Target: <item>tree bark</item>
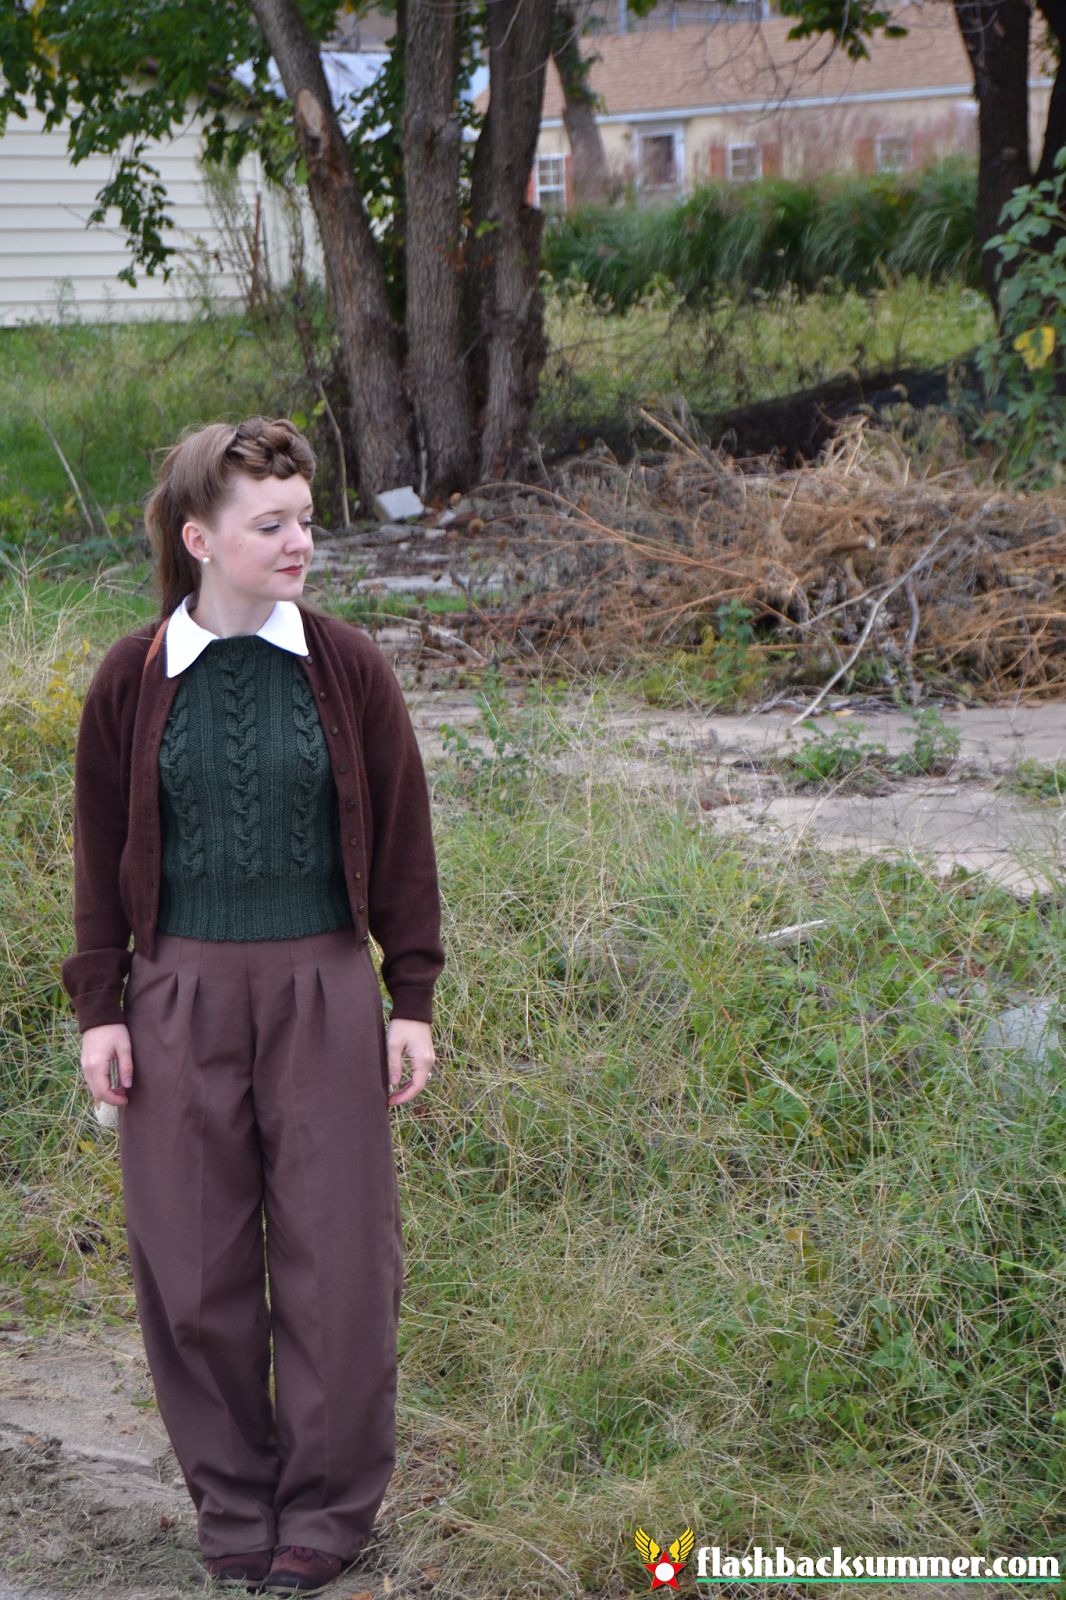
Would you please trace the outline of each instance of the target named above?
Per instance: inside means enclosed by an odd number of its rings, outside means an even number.
[[[468,261],[467,304],[479,335],[474,356],[475,385],[483,394],[480,473],[483,480],[522,474],[530,449],[529,424],[546,349],[543,330],[543,299],[538,285],[542,216],[525,198],[538,137],[547,61],[550,50],[553,0],[487,0],[491,99],[475,153],[471,198],[471,237]]]
[[[352,165],[348,146],[333,107],[315,41],[294,0],[252,0],[254,12],[277,64],[290,101],[308,169],[308,185],[319,228],[338,319],[340,345],[352,401],[362,504],[367,510],[381,490],[419,482],[410,408],[404,390],[397,329],[389,307],[384,271]]]
[[[404,141],[406,196],[406,230],[408,371],[423,453],[423,486],[428,494],[445,494],[469,485],[476,466],[476,441],[461,321],[459,164],[461,145],[461,127],[455,103],[456,0],[408,0],[406,21]]]
[[[563,119],[571,150],[574,200],[577,207],[604,204],[610,195],[610,175],[601,131],[596,119],[595,97],[588,83],[588,63],[581,57],[580,46],[581,24],[571,5],[557,4],[553,16],[552,53],[564,93]]]
[[[1030,182],[1028,107],[1029,34],[1030,11],[1024,0],[954,0],[956,15],[973,70],[979,109],[979,152],[977,218],[978,238],[982,246],[999,231],[1001,210],[1015,189]],[[993,306],[998,302],[995,253],[983,252],[983,275]]]

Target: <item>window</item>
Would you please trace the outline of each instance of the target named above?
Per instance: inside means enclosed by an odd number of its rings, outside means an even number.
[[[679,166],[677,144],[677,137],[674,132],[659,132],[640,135],[640,175],[642,188],[651,189],[669,189],[678,187]]]
[[[909,136],[893,134],[878,137],[875,142],[875,161],[877,170],[890,172],[903,170],[911,164],[911,140]]]
[[[728,164],[727,169],[729,182],[749,182],[761,177],[761,147],[754,143],[729,144],[728,151]]]
[[[536,163],[536,203],[545,213],[562,213],[566,211],[566,157],[562,154],[538,155]]]

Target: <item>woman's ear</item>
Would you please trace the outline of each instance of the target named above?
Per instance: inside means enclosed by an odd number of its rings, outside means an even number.
[[[187,521],[182,528],[182,540],[193,559],[200,562],[208,558],[209,552],[202,527],[199,523],[192,521]]]

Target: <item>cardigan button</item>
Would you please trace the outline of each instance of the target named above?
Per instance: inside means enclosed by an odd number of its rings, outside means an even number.
[[[365,933],[362,937],[362,941],[365,945],[369,943],[369,935]]]
[[[331,735],[335,735],[339,732],[337,726],[331,726],[330,731]]]
[[[307,655],[305,658],[306,664],[313,664],[313,659],[311,655]]]
[[[352,874],[356,880],[361,880],[362,876],[361,871],[356,871]]]
[[[338,770],[343,774],[346,774],[348,771],[348,765],[345,763],[341,763]]]
[[[352,836],[349,841],[350,845],[355,846],[359,843],[358,838],[354,836]]]
[[[319,698],[324,701],[326,699],[326,695],[325,691],[319,691]]]
[[[357,907],[357,912],[363,912],[365,909],[365,905],[361,903]]]
[[[354,809],[355,804],[354,800],[349,799],[346,803],[346,809],[350,811]]]

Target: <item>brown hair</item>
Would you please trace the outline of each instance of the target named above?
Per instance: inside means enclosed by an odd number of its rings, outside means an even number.
[[[182,539],[182,528],[191,518],[210,523],[228,499],[234,477],[241,472],[259,481],[274,476],[284,480],[298,474],[311,483],[317,462],[308,440],[286,418],[272,421],[256,416],[237,425],[212,423],[188,435],[168,452],[158,471],[156,485],[145,506],[145,524],[157,558],[155,577],[160,596],[162,618],[168,617],[189,593],[199,593],[200,567],[187,550]]]

